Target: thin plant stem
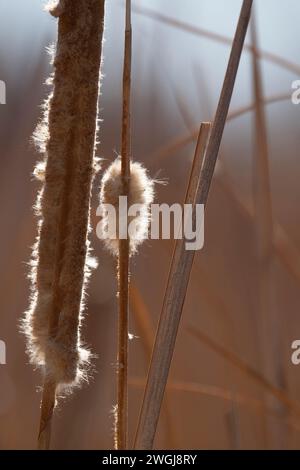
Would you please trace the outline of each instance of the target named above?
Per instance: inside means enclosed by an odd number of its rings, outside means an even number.
[[[118,334],[118,371],[116,425],[115,445],[118,450],[127,449],[128,419],[128,387],[127,383],[128,365],[128,326],[129,278],[129,243],[128,236],[119,239],[118,279],[119,287],[119,311]],[[131,72],[132,39],[131,16],[131,0],[126,0],[126,15],[125,38],[124,60],[123,77],[123,100],[122,123],[121,167],[122,183],[122,195],[127,197],[129,188],[130,170],[131,136],[130,113]]]
[[[52,381],[45,378],[43,386],[42,398],[41,403],[41,412],[40,425],[38,439],[38,450],[48,450],[50,446],[52,418],[55,405],[56,387],[56,383]]]
[[[166,322],[162,322],[164,310],[167,306],[171,307],[172,298],[165,296],[163,308],[153,350],[152,355],[147,384],[145,391],[135,442],[135,448],[140,449],[147,449],[152,447],[165,386],[168,374],[168,368],[165,368],[165,364],[160,364],[160,359],[168,364],[171,359],[169,355],[165,358],[166,354],[171,352],[174,339],[173,327],[169,324],[165,325]],[[189,262],[191,257],[184,257],[185,249],[184,240],[181,239],[176,242],[171,265],[166,293],[169,291],[175,296],[174,302],[178,302],[176,310],[180,309],[180,303],[183,302],[188,281],[186,278],[186,263]],[[200,128],[191,174],[185,200],[185,204],[195,204],[195,197],[198,189],[200,172],[208,142],[209,135],[211,127],[210,123],[203,123]],[[160,329],[164,326],[164,332]],[[155,370],[158,364],[159,369]]]
[[[171,364],[178,329],[193,262],[194,252],[185,249],[184,240],[177,240],[173,255],[162,309],[154,346],[136,435],[135,444],[135,449],[148,449],[152,448],[159,417],[160,410]],[[244,0],[241,10],[222,90],[215,118],[209,139],[207,140],[208,132],[203,140],[204,160],[201,170],[199,184],[196,188],[194,203],[206,205],[210,187],[227,117],[244,43],[251,14],[253,0]],[[195,210],[193,210],[193,221],[195,221]]]
[[[129,300],[130,298],[130,305],[136,321],[141,336],[140,336],[146,355],[147,361],[150,360],[155,333],[151,320],[150,312],[136,284],[132,280],[130,287]],[[166,434],[168,445],[176,448],[177,439],[176,436],[176,427],[172,424],[171,408],[169,405],[169,396],[166,392],[164,415],[164,418],[166,430]]]

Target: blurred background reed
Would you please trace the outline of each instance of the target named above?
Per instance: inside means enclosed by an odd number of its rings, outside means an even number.
[[[300,270],[299,181],[300,162],[298,157],[300,108],[291,103],[291,82],[300,78],[297,38],[300,7],[298,0],[255,0],[258,48],[282,58],[281,62],[267,55],[259,60],[264,101],[273,100],[263,106],[268,144],[267,153],[272,211],[269,263],[267,287],[261,287],[264,268],[260,255],[261,229],[265,224],[259,213],[259,165],[254,164],[261,155],[255,124],[258,99],[251,48],[244,51],[230,112],[252,107],[228,121],[220,154],[220,164],[214,180],[205,219],[205,247],[196,256],[155,446],[159,448],[258,449],[300,447],[300,369],[291,363],[291,342],[300,338],[299,299]],[[40,377],[27,362],[24,339],[18,332],[18,322],[28,303],[29,283],[26,277],[30,252],[36,233],[36,223],[32,209],[37,186],[31,175],[38,156],[30,142],[30,137],[41,114],[39,106],[49,91],[44,83],[51,70],[45,48],[55,40],[56,22],[44,11],[41,0],[2,0],[0,6],[0,79],[6,82],[8,103],[0,106],[0,146],[1,150],[0,195],[1,212],[0,257],[0,337],[7,345],[7,364],[0,366],[0,449],[34,448],[38,426]],[[195,132],[201,121],[213,119],[230,49],[224,38],[232,38],[240,9],[241,0],[136,0],[133,21],[133,158],[145,163],[152,176],[166,179],[169,185],[157,187],[157,202],[183,202],[195,144]],[[114,259],[105,252],[93,229],[93,247],[100,264],[90,283],[85,338],[97,356],[94,377],[90,384],[67,399],[56,415],[53,447],[59,449],[112,448],[113,439],[111,410],[116,400],[115,378],[117,309]],[[130,330],[135,337],[130,344],[130,438],[134,433],[156,324],[160,310],[174,241],[147,241],[133,261]],[[101,111],[100,145],[98,151],[107,167],[120,147],[124,3],[116,0],[107,0]],[[99,180],[95,184],[92,218],[94,230],[98,221],[95,213]],[[267,296],[267,307],[262,311],[261,297]],[[246,43],[251,45],[251,33]]]

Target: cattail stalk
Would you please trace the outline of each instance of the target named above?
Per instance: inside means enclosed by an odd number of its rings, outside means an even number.
[[[38,445],[39,449],[48,449],[50,444],[51,423],[57,392],[71,388],[87,378],[89,351],[83,346],[80,333],[84,303],[84,289],[89,273],[89,250],[88,233],[91,187],[95,166],[95,138],[97,127],[97,109],[104,15],[104,0],[63,0],[51,3],[49,9],[52,15],[58,18],[58,36],[54,60],[53,91],[45,105],[44,119],[36,134],[45,160],[36,167],[36,175],[44,182],[38,198],[37,209],[40,219],[37,243],[33,253],[32,290],[32,304],[24,322],[24,326],[32,362],[43,368],[44,377]]]
[[[119,287],[119,310],[118,333],[118,373],[117,402],[115,432],[115,444],[117,449],[127,449],[128,405],[128,386],[127,382],[128,366],[128,319],[129,287],[129,240],[127,235],[126,239],[119,239],[118,279]],[[125,38],[124,62],[123,75],[123,96],[122,129],[121,161],[122,195],[128,196],[130,173],[131,137],[130,110],[131,80],[132,29],[131,28],[131,0],[126,0],[126,15]]]
[[[171,264],[164,300],[153,351],[136,436],[135,449],[152,449],[162,401],[175,345],[176,338],[195,252],[186,250],[181,240],[177,240]],[[221,94],[212,129],[206,150],[199,183],[195,197],[195,203],[206,205],[226,121],[245,39],[250,18],[253,0],[244,0],[242,6]],[[195,211],[193,211],[193,221],[195,216]]]

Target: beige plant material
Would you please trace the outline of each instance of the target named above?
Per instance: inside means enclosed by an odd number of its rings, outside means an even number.
[[[181,240],[177,240],[174,249],[161,313],[152,354],[136,435],[134,449],[152,449],[162,402],[173,354],[193,261],[194,253],[186,250]],[[250,18],[253,0],[244,0],[241,9],[220,97],[215,117],[209,138],[203,140],[204,159],[195,193],[193,200],[195,204],[202,204],[206,206],[213,176],[230,104],[241,56]],[[193,221],[195,217],[195,210],[193,210]]]
[[[128,187],[127,206],[129,208],[136,204],[140,205],[137,214],[132,215],[128,214],[128,225],[134,224],[134,236],[129,238],[130,254],[136,253],[137,249],[143,242],[147,238],[151,214],[150,208],[154,198],[154,181],[148,176],[146,168],[140,162],[130,162],[130,175]],[[110,220],[113,214],[108,211],[103,210],[100,226],[100,234],[104,239],[105,245],[110,252],[118,257],[119,249],[119,198],[122,194],[121,160],[118,156],[108,168],[104,174],[102,180],[100,192],[100,207],[105,208],[105,205],[109,205],[115,208],[116,220],[116,224],[114,224],[114,220]],[[116,226],[116,233],[111,232],[113,236],[109,237],[109,227],[113,227]]]
[[[47,4],[45,9],[50,12],[52,16],[57,17],[58,17],[64,12],[65,6],[67,0],[50,0]]]
[[[49,8],[51,13],[58,17],[58,38],[53,62],[54,72],[51,82],[53,90],[44,105],[44,116],[35,133],[35,139],[43,155],[43,161],[36,164],[35,175],[43,183],[37,199],[36,210],[39,219],[37,240],[33,250],[31,278],[32,284],[31,304],[23,323],[31,362],[43,369],[46,379],[62,387],[76,385],[87,376],[87,368],[90,352],[83,344],[80,332],[84,308],[84,291],[90,270],[94,263],[89,260],[89,246],[88,235],[91,185],[97,162],[95,155],[95,138],[97,130],[97,109],[104,15],[104,0],[66,0],[58,2],[51,2]]]

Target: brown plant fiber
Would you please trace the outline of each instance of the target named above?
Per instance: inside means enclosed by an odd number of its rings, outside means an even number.
[[[27,338],[30,357],[34,364],[42,367],[48,378],[58,384],[75,385],[86,376],[86,368],[90,352],[83,346],[80,334],[84,304],[84,289],[90,270],[88,256],[89,249],[88,234],[91,184],[96,163],[95,154],[95,143],[97,116],[97,107],[103,30],[104,0],[64,0],[53,5],[52,14],[59,17],[58,24],[58,37],[54,59],[53,90],[45,104],[44,117],[36,132],[35,137],[43,154],[43,162],[38,164],[35,173],[42,183],[36,206],[39,221],[37,241],[33,251],[32,284],[32,300],[24,322],[24,328]]]

